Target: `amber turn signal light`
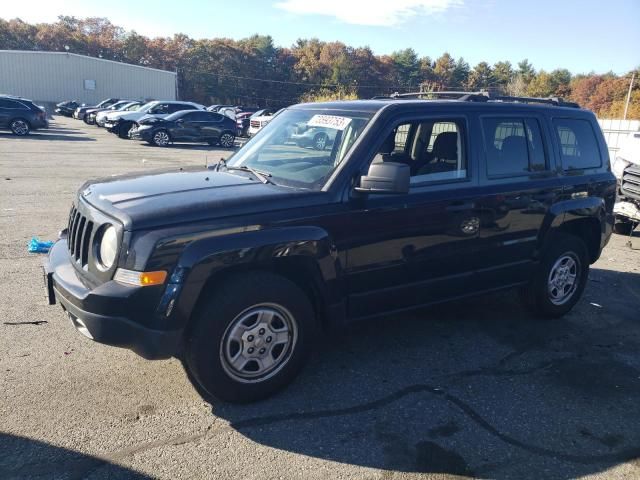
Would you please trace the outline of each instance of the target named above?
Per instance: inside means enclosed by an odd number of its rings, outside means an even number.
[[[126,284],[138,286],[150,286],[163,284],[167,276],[167,271],[140,272],[118,268],[114,276],[114,280]]]

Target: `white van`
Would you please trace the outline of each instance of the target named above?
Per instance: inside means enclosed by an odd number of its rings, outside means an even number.
[[[635,227],[640,223],[640,132],[631,132],[623,142],[612,163],[612,170],[618,181],[618,189],[614,213],[615,217],[614,232],[621,234],[630,235]]]

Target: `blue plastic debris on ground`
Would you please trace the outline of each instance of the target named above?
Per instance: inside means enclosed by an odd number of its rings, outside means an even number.
[[[28,246],[28,252],[33,253],[47,253],[53,245],[55,243],[51,241],[41,241],[36,237],[32,237],[32,238]]]

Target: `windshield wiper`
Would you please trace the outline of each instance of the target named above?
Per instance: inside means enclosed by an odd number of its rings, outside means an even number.
[[[260,181],[264,184],[276,184],[268,178],[272,176],[269,172],[260,171],[246,165],[236,166],[231,166],[225,165],[226,170],[232,170],[245,171],[250,173],[254,175]]]

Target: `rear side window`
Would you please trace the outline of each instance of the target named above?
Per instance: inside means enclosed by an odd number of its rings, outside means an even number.
[[[490,177],[500,176],[519,175],[546,170],[547,166],[545,150],[539,125],[537,119],[499,118],[483,118],[483,126],[487,164],[487,173]]]
[[[192,105],[186,104],[169,104],[168,109],[169,107],[169,113],[172,113],[185,110],[192,110],[196,108]]]
[[[18,109],[27,110],[28,108],[25,104],[13,100],[7,99],[0,99],[0,108],[11,109]]]
[[[554,127],[561,150],[562,165],[564,170],[575,170],[601,167],[602,161],[598,145],[593,128],[589,121],[577,119],[553,119]]]

